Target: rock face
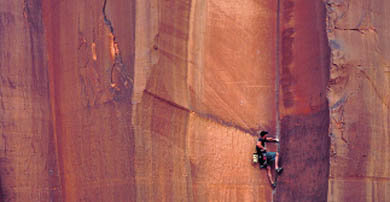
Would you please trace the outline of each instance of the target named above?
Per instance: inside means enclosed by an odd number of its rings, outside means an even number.
[[[280,14],[281,45],[280,54],[280,95],[279,99],[281,127],[281,142],[280,149],[285,171],[281,177],[275,196],[276,201],[326,201],[327,195],[327,188],[329,160],[329,139],[328,135],[329,119],[328,103],[326,96],[328,80],[329,52],[324,24],[326,13],[324,5],[319,1],[293,1],[285,0],[281,1]]]
[[[389,173],[389,72],[386,53],[388,45],[386,11],[390,6],[385,0],[348,1],[278,0],[273,1],[233,0],[90,0],[86,1],[66,0],[0,1],[0,201],[302,201],[388,201]],[[267,130],[281,139],[280,147],[269,147],[270,151],[280,150],[284,172],[279,179],[278,188],[272,192],[265,171],[250,163],[256,140],[255,130]]]
[[[390,24],[386,19],[390,8],[390,2],[383,0],[357,1],[329,1],[327,2],[328,18],[328,31],[329,43],[332,49],[331,70],[329,85],[330,119],[331,117],[330,134],[332,139],[329,183],[328,201],[389,201],[390,186],[389,149],[390,141],[389,132],[390,126],[389,99],[390,75],[388,50],[390,46],[388,35]]]
[[[54,131],[57,141],[58,149],[57,153],[61,179],[62,201],[135,201],[134,148],[134,135],[131,123],[132,111],[131,99],[133,75],[134,51],[135,2],[131,1],[75,1],[56,1],[48,0],[43,2],[43,14],[45,29],[49,71],[51,99],[51,103],[54,113],[53,117],[55,124]]]
[[[44,30],[42,19],[42,4],[38,1],[0,1],[0,131],[1,135],[0,146],[0,201],[48,201],[61,197],[61,192],[59,188],[59,180],[56,153],[56,142],[53,133],[53,120],[51,114],[48,71],[45,43]]]
[[[146,75],[138,80],[146,80],[145,85],[135,85],[135,92],[144,92],[142,97],[137,102],[133,122],[135,129],[135,161],[137,201],[270,201],[272,196],[270,187],[264,173],[250,164],[250,157],[254,150],[255,138],[248,133],[252,128],[262,127],[272,131],[275,126],[275,74],[276,4],[246,0],[241,2],[233,1],[157,1],[159,11],[157,29],[148,29],[155,32],[155,37],[150,37],[149,55],[138,60],[145,61],[152,57],[151,65],[147,71],[135,75]]]

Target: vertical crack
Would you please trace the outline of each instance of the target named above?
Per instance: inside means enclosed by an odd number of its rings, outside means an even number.
[[[111,22],[108,18],[105,11],[106,10],[107,0],[104,0],[104,2],[102,10],[104,18],[105,25],[106,24],[109,28],[111,33],[114,34],[114,30]]]
[[[375,83],[365,71],[359,68],[358,69],[358,70],[368,82],[374,91],[376,95],[385,107],[389,109],[390,108],[389,101],[390,100],[386,100],[386,96],[381,94],[380,90],[377,87]]]
[[[132,79],[130,78],[130,74],[128,73],[124,64],[119,46],[119,43],[115,35],[113,24],[109,18],[107,16],[106,12],[107,0],[104,0],[102,11],[104,19],[104,22],[107,26],[109,28],[112,39],[112,43],[111,52],[114,58],[114,62],[111,66],[110,77],[111,86],[114,90],[119,91],[124,87],[125,88],[129,88],[130,86],[129,85],[133,83]]]
[[[276,138],[280,140],[280,111],[279,107],[280,89],[280,82],[279,84],[280,76],[280,26],[280,0],[277,0],[276,21],[276,48],[275,57],[276,61],[275,74],[275,104],[276,118],[275,116]],[[275,196],[276,192],[275,188],[272,192],[272,201],[274,201]],[[277,144],[277,149],[279,153],[280,151],[280,144]]]
[[[280,94],[279,96],[280,84],[279,82],[280,78],[280,61],[279,63],[280,57],[280,0],[278,0],[277,2],[277,6],[276,25],[276,60],[275,79],[275,91],[276,111],[276,137],[279,138],[280,138],[280,115],[279,102]],[[280,149],[279,147],[278,150]]]

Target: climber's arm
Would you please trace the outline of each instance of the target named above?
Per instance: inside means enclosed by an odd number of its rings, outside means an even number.
[[[268,137],[266,138],[267,142],[274,142],[279,143],[279,140],[276,138],[270,137]]]

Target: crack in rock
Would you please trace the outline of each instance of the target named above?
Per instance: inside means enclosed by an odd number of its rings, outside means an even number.
[[[385,96],[380,93],[380,91],[375,84],[375,83],[365,71],[361,69],[358,69],[358,70],[368,82],[374,91],[375,94],[380,100],[385,107],[389,109],[390,107],[389,102],[388,104],[389,100],[386,100]]]
[[[257,130],[256,129],[244,127],[238,124],[234,123],[233,122],[224,120],[212,114],[204,113],[197,111],[195,111],[185,106],[183,106],[174,102],[173,102],[145,89],[144,92],[155,99],[160,100],[160,101],[176,108],[180,109],[189,113],[193,113],[202,118],[203,118],[214,121],[214,122],[224,126],[234,128],[238,130],[253,136],[255,136]]]
[[[335,124],[336,128],[340,133],[340,137],[343,142],[349,146],[349,142],[348,141],[344,136],[345,124],[346,124],[344,118],[344,103],[336,109],[331,110],[333,111],[339,116],[338,118],[333,115],[332,120]],[[334,132],[333,135],[335,135]]]
[[[359,28],[342,28],[335,26],[334,28],[335,30],[348,31],[356,31],[363,34],[371,32],[372,33],[377,33],[376,29],[375,27]]]
[[[127,72],[124,64],[119,46],[119,43],[115,35],[114,28],[111,21],[107,16],[106,12],[107,0],[104,0],[102,11],[104,19],[104,23],[106,24],[110,31],[112,39],[112,43],[111,52],[112,52],[114,57],[114,61],[111,67],[111,79],[110,77],[111,87],[116,91],[120,91],[122,86],[123,87],[128,88],[132,86],[128,86],[133,83],[133,81],[130,77],[129,73]],[[120,84],[119,81],[123,81]],[[120,77],[116,79],[115,77]]]
[[[110,31],[113,35],[114,31],[114,30],[111,22],[108,18],[105,11],[106,10],[107,0],[104,0],[103,8],[102,10],[104,18],[104,21],[106,25],[110,28]]]
[[[337,0],[326,0],[325,3],[327,10],[327,26],[328,32],[332,32],[333,30],[350,31],[354,31],[358,32],[362,34],[373,33],[377,33],[376,28],[369,22],[371,21],[370,14],[371,12],[369,3],[364,4],[363,7],[367,9],[365,9],[360,13],[358,21],[354,23],[355,25],[343,25],[346,18],[348,18],[348,15],[351,15],[351,7],[349,1]]]

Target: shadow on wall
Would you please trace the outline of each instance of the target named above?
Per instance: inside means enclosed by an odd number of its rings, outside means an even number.
[[[9,191],[11,190],[7,189],[9,190],[6,189],[11,187],[13,186],[7,182],[9,181],[5,180],[10,174],[9,168],[7,167],[8,162],[8,158],[6,157],[0,157],[0,202],[11,201],[15,201],[14,195],[15,194]]]
[[[3,168],[1,164],[2,164],[1,162],[1,158],[0,160],[0,202],[5,202],[5,201],[6,196],[3,188],[2,173],[3,175],[2,168]]]
[[[5,195],[3,190],[3,186],[1,178],[1,175],[0,177],[0,202],[4,202]]]
[[[281,148],[280,155],[283,160],[280,164],[284,167],[284,171],[279,181],[275,201],[299,201],[303,202],[316,201],[327,201],[327,195],[329,168],[329,152],[330,140],[328,134],[329,116],[327,107],[321,111],[310,115],[294,116],[288,116],[283,118],[281,127]]]

